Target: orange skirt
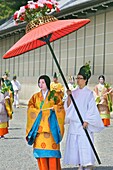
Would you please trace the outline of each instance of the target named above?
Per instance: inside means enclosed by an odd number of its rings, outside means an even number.
[[[61,158],[39,158],[37,159],[39,170],[61,170],[60,159]]]
[[[8,126],[7,122],[5,123],[0,123],[0,136],[3,136],[8,133]]]
[[[102,120],[104,124],[104,126],[109,126],[110,124],[110,119],[102,119]]]

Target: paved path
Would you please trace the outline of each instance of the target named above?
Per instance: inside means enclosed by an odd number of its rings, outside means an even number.
[[[9,134],[5,136],[7,137],[4,139],[0,139],[0,170],[35,170],[39,169],[37,167],[36,161],[32,154],[32,147],[27,145],[26,141],[25,140],[25,128],[26,116],[26,112],[27,108],[26,107],[22,107],[18,109],[15,109],[14,111],[13,120],[10,121],[9,130]],[[105,128],[101,133],[95,135],[95,147],[98,152],[99,156],[101,160],[102,164],[100,165],[96,162],[95,166],[95,170],[113,170],[113,119],[111,119],[111,123],[110,127]],[[65,170],[77,170],[77,168],[75,167],[70,166],[68,167],[64,166],[63,163],[62,164],[62,169]],[[65,132],[64,138],[61,145],[62,155],[63,155],[65,143],[66,134]],[[62,162],[62,158],[61,161]]]

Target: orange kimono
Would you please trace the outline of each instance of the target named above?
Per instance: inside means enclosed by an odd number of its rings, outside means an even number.
[[[26,134],[26,138],[28,142],[28,144],[32,145],[33,143],[33,153],[35,158],[37,159],[39,168],[42,170],[60,170],[60,160],[61,156],[60,147],[60,143],[62,139],[64,132],[64,123],[65,113],[63,105],[63,103],[60,96],[59,97],[57,93],[54,95],[57,96],[57,102],[55,103],[52,99],[48,100],[48,96],[50,95],[50,91],[49,91],[45,100],[44,99],[41,91],[33,95],[28,104],[27,121]]]

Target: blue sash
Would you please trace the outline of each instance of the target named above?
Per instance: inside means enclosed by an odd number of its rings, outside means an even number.
[[[42,112],[41,110],[37,117],[28,135],[27,140],[29,145],[32,145],[34,142],[37,135],[37,133],[40,123],[42,116]]]
[[[56,111],[50,110],[49,125],[50,123],[50,130],[54,139],[56,143],[56,144],[61,143],[59,142],[63,139],[62,138],[59,125],[57,119],[55,112]]]

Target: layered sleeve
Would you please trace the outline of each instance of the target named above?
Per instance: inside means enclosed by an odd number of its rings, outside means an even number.
[[[40,110],[37,106],[36,108],[36,94],[32,96],[28,103],[27,116],[26,132],[26,137],[27,137],[36,119],[40,112]]]
[[[63,138],[64,130],[64,125],[65,115],[64,104],[61,97],[57,94],[59,93],[56,93],[56,94],[58,98],[58,100],[56,104],[54,105],[53,106],[53,107],[55,111],[58,123],[58,124],[60,128],[61,135]]]

